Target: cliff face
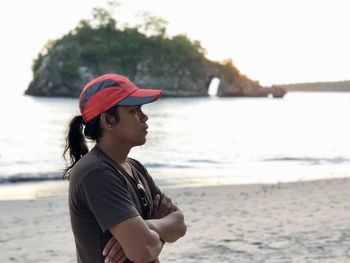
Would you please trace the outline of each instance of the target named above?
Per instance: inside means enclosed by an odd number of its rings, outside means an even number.
[[[220,83],[218,89],[218,97],[227,97],[231,96],[234,97],[238,96],[245,97],[264,97],[268,96],[272,91],[268,88],[264,88],[256,81],[251,80],[245,76],[241,75],[237,69],[233,65],[231,61],[228,61],[224,64],[213,62],[208,63],[206,74],[206,77],[210,83],[210,80],[214,77],[220,79]]]
[[[33,79],[25,93],[29,95],[42,96],[78,97],[84,85],[96,76],[108,73],[116,73],[126,75],[138,86],[144,88],[158,88],[163,90],[165,96],[208,96],[208,88],[211,81],[215,77],[220,79],[220,83],[217,96],[236,96],[259,97],[274,94],[272,89],[261,87],[258,82],[254,81],[240,74],[231,61],[223,63],[207,60],[201,52],[185,37],[181,36],[171,39],[159,39],[149,38],[136,31],[123,32],[112,29],[94,29],[87,27],[83,33],[79,32],[71,33],[56,42],[45,55],[39,55],[33,70]],[[139,42],[135,42],[136,36]]]
[[[217,77],[220,81],[217,95],[220,97],[226,97],[231,96],[236,97],[240,96],[245,97],[265,97],[271,94],[275,97],[283,97],[284,91],[276,91],[271,88],[263,88],[257,82],[240,75],[235,71],[233,66],[230,68],[217,62],[207,61],[199,76],[195,79],[193,78],[190,70],[185,68],[176,73],[170,74],[152,74],[146,65],[151,63],[151,61],[139,61],[134,77],[129,77],[137,86],[144,88],[158,88],[162,89],[165,96],[208,96],[208,88],[212,79]],[[83,86],[95,77],[101,74],[110,73],[118,73],[123,74],[125,70],[106,66],[103,73],[92,65],[79,64],[77,74],[73,77],[66,77],[62,72],[65,61],[58,47],[44,57],[40,66],[34,74],[34,78],[25,93],[26,95],[43,96],[78,97]]]

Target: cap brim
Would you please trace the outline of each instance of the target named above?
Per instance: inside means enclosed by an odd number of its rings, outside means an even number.
[[[157,100],[162,96],[162,92],[161,90],[143,89],[137,89],[137,90],[124,99],[117,103],[117,105],[123,105],[125,106],[130,105],[128,106],[137,105],[141,105],[153,102]]]

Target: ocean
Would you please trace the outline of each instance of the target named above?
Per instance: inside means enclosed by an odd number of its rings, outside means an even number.
[[[290,92],[283,99],[261,98],[163,98],[155,103],[143,106],[143,110],[148,116],[149,131],[146,145],[133,148],[129,156],[140,160],[160,186],[169,186],[235,184],[260,183],[276,183],[350,176],[350,120],[347,115],[350,111],[350,93],[322,93]],[[57,98],[42,98],[26,96],[19,96],[11,99],[1,98],[0,111],[1,126],[0,133],[0,184],[11,184],[52,180],[62,180],[61,172],[65,164],[62,155],[68,123],[72,117],[78,113],[77,99]]]

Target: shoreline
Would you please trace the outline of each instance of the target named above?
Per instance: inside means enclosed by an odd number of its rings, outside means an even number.
[[[47,181],[34,182],[12,183],[4,184],[0,185],[0,201],[13,200],[34,200],[39,198],[52,197],[56,197],[65,196],[68,190],[68,181],[64,180],[49,180]]]
[[[350,262],[350,193],[350,178],[309,181],[302,181],[291,183],[269,184],[230,185],[176,188],[163,188],[164,192],[171,196],[184,212],[188,228],[186,236],[174,244],[166,244],[160,256],[161,262],[260,262]],[[37,195],[36,199],[18,200],[0,200],[1,219],[0,224],[0,240],[3,253],[0,254],[0,262],[76,262],[74,241],[70,226],[67,195],[43,196]]]
[[[8,183],[0,184],[0,201],[23,200],[34,200],[43,198],[64,197],[68,194],[69,181],[64,179],[60,180],[48,180],[28,182]],[[187,183],[176,183],[163,185],[156,181],[157,185],[162,189],[176,189],[199,188],[222,187],[229,186],[227,187],[265,186],[269,186],[302,183],[333,180],[350,180],[350,177],[346,176],[338,176],[340,177],[328,178],[304,179],[293,181],[267,182],[246,182],[234,183],[231,181],[223,181],[221,184],[214,180],[213,181],[199,180],[187,181]]]

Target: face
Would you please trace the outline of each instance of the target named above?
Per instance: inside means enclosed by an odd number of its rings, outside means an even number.
[[[146,122],[148,118],[142,111],[140,106],[119,106],[118,111],[119,109],[119,121],[115,127],[115,133],[117,137],[123,144],[127,144],[131,147],[135,146],[142,145],[146,142],[147,126]]]

